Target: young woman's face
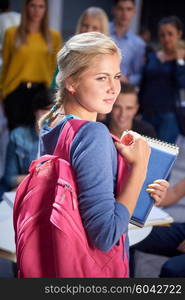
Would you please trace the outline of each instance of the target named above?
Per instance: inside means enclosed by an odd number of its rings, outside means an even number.
[[[178,41],[179,40],[181,36],[181,32],[177,30],[177,28],[171,24],[164,24],[166,25],[162,25],[159,30],[159,38],[162,45],[165,49],[172,50],[177,47]]]
[[[90,32],[94,31],[95,32],[101,32],[101,23],[99,18],[88,15],[86,15],[83,19],[83,20],[80,27],[80,33]]]
[[[46,5],[44,0],[32,0],[28,3],[27,8],[27,13],[29,20],[33,22],[40,23],[42,20],[44,16],[46,9]]]
[[[97,113],[105,114],[110,112],[117,97],[120,91],[120,79],[121,75],[120,68],[120,59],[117,53],[113,54],[101,54],[92,60],[90,67],[81,75],[79,80],[75,87],[76,92],[75,97],[76,104],[78,105],[78,109],[82,114],[81,116],[84,118],[88,118],[89,115],[91,119],[96,119]]]

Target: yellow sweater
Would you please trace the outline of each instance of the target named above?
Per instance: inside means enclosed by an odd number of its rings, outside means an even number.
[[[47,87],[49,87],[56,67],[56,53],[60,50],[61,46],[61,38],[60,33],[54,30],[50,30],[53,44],[53,51],[49,53],[47,44],[40,33],[32,33],[27,36],[27,43],[23,44],[17,49],[14,45],[15,35],[17,27],[15,26],[7,29],[4,39],[3,52],[3,65],[0,82],[0,89],[2,93],[3,98],[15,90],[19,85],[22,81],[30,82],[45,83]]]

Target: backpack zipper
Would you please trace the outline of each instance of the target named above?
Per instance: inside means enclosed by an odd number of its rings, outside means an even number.
[[[73,209],[76,210],[78,206],[77,200],[75,196],[76,196],[74,190],[74,188],[66,181],[61,178],[59,178],[57,183],[63,186],[64,188],[65,189],[71,192],[72,197]]]

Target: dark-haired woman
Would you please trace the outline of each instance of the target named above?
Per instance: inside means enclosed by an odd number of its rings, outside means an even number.
[[[179,133],[179,129],[176,114],[176,106],[179,101],[180,97],[179,93],[181,88],[185,88],[185,50],[180,45],[180,41],[183,32],[183,28],[180,20],[176,16],[168,17],[161,20],[158,27],[159,38],[161,46],[160,50],[149,54],[143,71],[143,75],[139,97],[140,105],[143,119],[151,123],[155,129],[159,139],[169,142],[174,143]]]

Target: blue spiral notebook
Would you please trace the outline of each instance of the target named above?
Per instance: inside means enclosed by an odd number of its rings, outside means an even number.
[[[151,153],[149,161],[148,166],[147,174],[135,208],[132,216],[129,222],[139,227],[143,227],[148,216],[154,204],[154,200],[153,199],[146,190],[149,184],[153,183],[154,180],[161,179],[166,179],[168,176],[175,161],[178,154],[179,148],[175,145],[171,144],[151,138],[145,137],[151,147]]]

